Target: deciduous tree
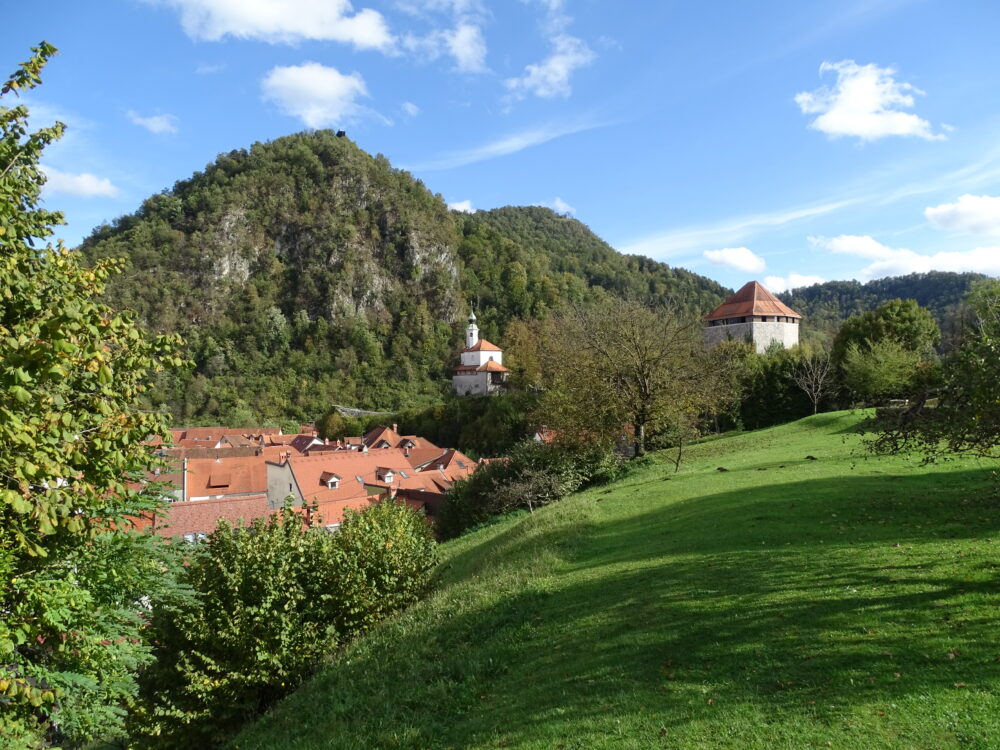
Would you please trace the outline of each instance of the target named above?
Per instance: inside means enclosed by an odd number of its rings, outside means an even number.
[[[0,613],[0,690],[3,694],[0,733],[16,746],[47,746],[52,742],[73,744],[114,734],[135,691],[134,671],[150,657],[143,635],[140,600],[163,592],[165,552],[151,537],[131,532],[130,518],[159,506],[159,494],[139,481],[152,462],[151,449],[141,443],[166,429],[162,415],[139,407],[157,372],[179,363],[174,339],[145,337],[128,315],[116,313],[98,301],[108,277],[122,265],[108,260],[86,269],[60,244],[35,247],[63,217],[40,206],[40,191],[45,179],[38,162],[43,149],[64,132],[61,124],[29,133],[25,106],[0,107]],[[0,97],[15,95],[39,84],[41,68],[56,49],[43,42],[0,89]]]
[[[667,308],[650,308],[632,301],[610,300],[592,307],[570,309],[555,318],[541,350],[547,389],[541,408],[547,422],[567,435],[585,435],[587,440],[614,440],[626,425],[632,428],[637,456],[644,454],[647,430],[681,422],[710,410],[720,397],[699,326],[681,318]]]

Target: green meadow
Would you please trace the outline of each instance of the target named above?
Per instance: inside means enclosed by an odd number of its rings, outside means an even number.
[[[861,414],[840,411],[768,430],[723,437],[692,446],[679,472],[660,456],[616,484],[593,488],[530,515],[519,513],[443,546],[434,591],[426,600],[339,651],[320,673],[239,737],[235,746],[250,748],[859,748],[1000,748],[1000,506],[994,489],[996,464],[966,458],[924,467],[915,457],[868,458],[859,442]]]

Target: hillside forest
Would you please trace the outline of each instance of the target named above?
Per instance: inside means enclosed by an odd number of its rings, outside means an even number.
[[[138,211],[95,229],[79,248],[89,264],[108,257],[125,257],[127,270],[110,280],[106,299],[113,307],[133,310],[141,323],[160,333],[179,333],[186,342],[190,368],[163,376],[147,397],[147,408],[170,414],[175,424],[294,425],[320,418],[334,403],[381,411],[407,411],[411,422],[418,412],[445,404],[468,310],[475,308],[482,337],[508,348],[524,330],[523,322],[538,320],[567,305],[586,306],[614,296],[666,307],[697,320],[732,292],[707,278],[642,257],[621,255],[578,221],[541,207],[508,207],[468,214],[449,211],[444,201],[407,172],[393,168],[385,156],[367,154],[348,139],[320,129],[225,153],[202,171],[145,201]],[[914,297],[929,307],[946,330],[960,328],[960,299],[976,276],[934,273],[869,283],[833,282],[786,294],[783,299],[806,316],[803,337],[829,343],[842,319],[895,297]]]

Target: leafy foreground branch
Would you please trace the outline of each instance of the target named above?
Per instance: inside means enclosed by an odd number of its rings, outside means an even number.
[[[155,538],[130,532],[130,518],[159,506],[156,490],[135,481],[155,463],[143,440],[166,432],[164,418],[145,409],[144,396],[159,373],[180,365],[175,337],[146,337],[127,313],[117,313],[97,301],[121,263],[108,260],[86,269],[62,245],[34,247],[64,221],[61,214],[40,209],[40,192],[45,179],[38,162],[44,147],[62,135],[62,124],[30,133],[27,108],[0,106],[0,663],[0,733],[7,747],[69,747],[120,733],[124,716],[136,693],[135,672],[153,658],[143,625],[144,604],[173,596],[167,549]],[[41,70],[56,48],[43,42],[1,88],[2,99],[37,86]]]

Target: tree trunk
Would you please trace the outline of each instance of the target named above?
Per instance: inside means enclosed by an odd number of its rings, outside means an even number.
[[[645,455],[645,427],[644,423],[634,423],[635,441],[635,453],[634,458],[638,458]]]

